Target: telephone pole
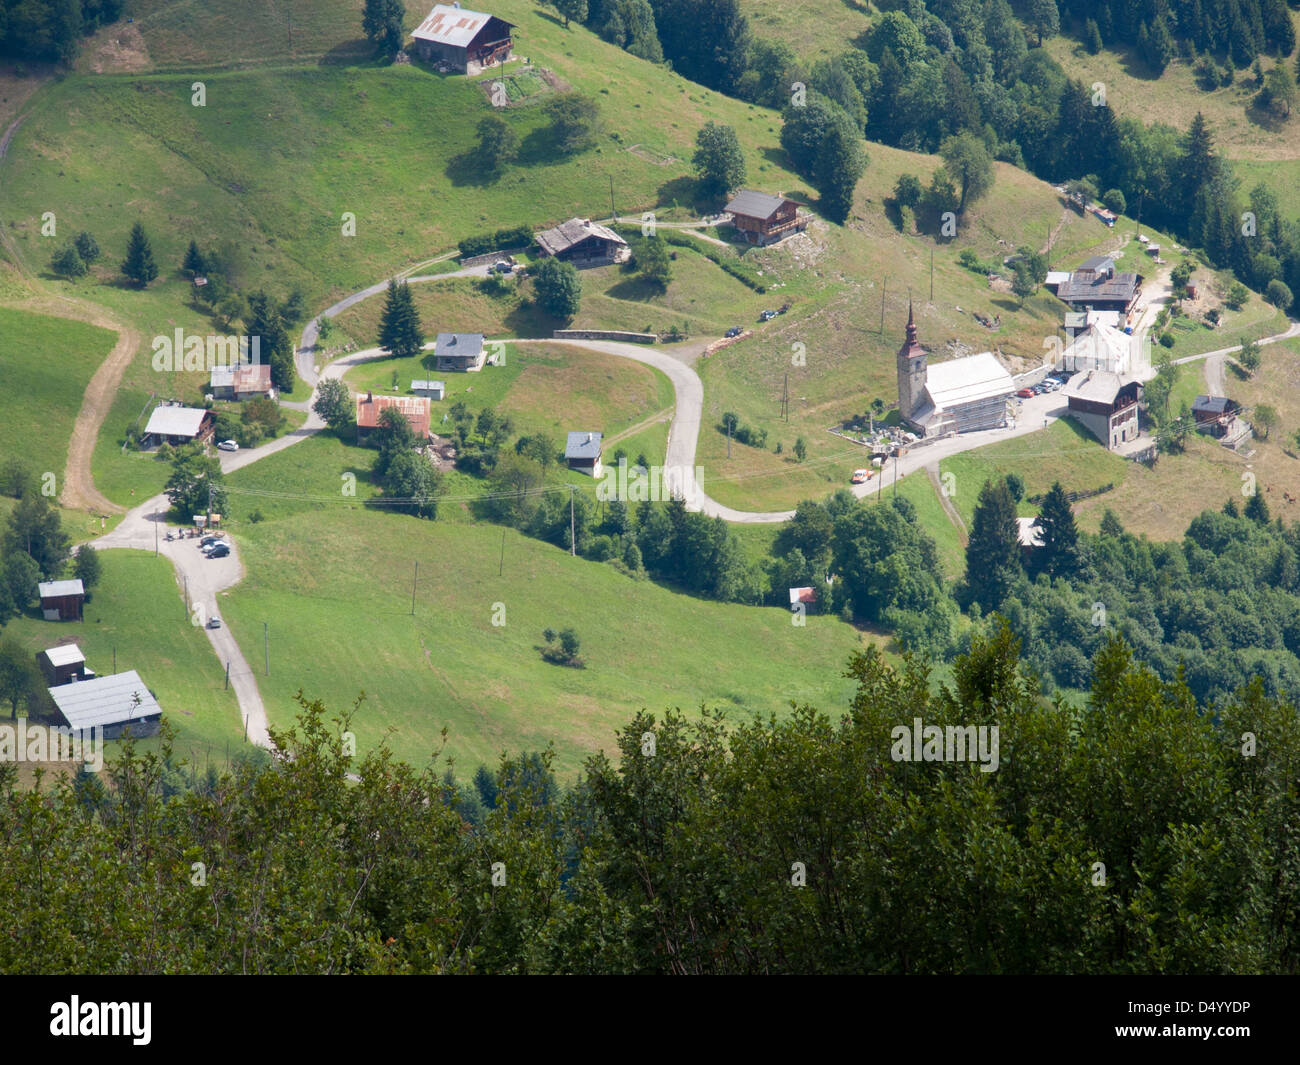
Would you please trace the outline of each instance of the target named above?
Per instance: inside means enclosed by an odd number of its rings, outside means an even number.
[[[571,556],[576,556],[576,538],[574,512],[574,486],[570,485],[571,534]]]
[[[611,220],[616,222],[617,216],[615,207],[614,186],[612,172],[609,176],[611,203]]]
[[[885,306],[887,287],[887,276],[882,282],[882,294],[880,334],[883,338],[884,328]]]
[[[418,580],[418,560],[416,560],[414,566],[414,573],[412,591],[411,616],[415,615],[416,591]]]
[[[781,416],[787,423],[789,420],[788,414],[789,404],[788,381],[788,369],[784,376],[783,395],[781,409]]]
[[[503,525],[502,534],[502,538],[500,559],[499,568],[499,578],[503,573],[504,555],[505,551],[506,533],[505,527]]]

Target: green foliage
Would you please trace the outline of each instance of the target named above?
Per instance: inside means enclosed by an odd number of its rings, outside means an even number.
[[[467,258],[486,254],[494,251],[526,247],[532,242],[532,229],[527,226],[498,229],[495,233],[472,236],[461,240],[458,245],[461,256]]]
[[[84,276],[87,272],[87,268],[74,243],[69,243],[54,254],[51,259],[51,269],[58,275],[72,279]]]
[[[1041,504],[1040,513],[1034,524],[1040,529],[1042,547],[1035,552],[1037,564],[1052,577],[1069,577],[1078,570],[1080,563],[1078,533],[1070,503],[1062,486],[1059,481],[1054,483]]]
[[[606,40],[624,49],[634,56],[655,63],[662,62],[664,57],[656,27],[654,12],[649,0],[604,0],[605,21],[599,28],[600,35]]]
[[[1267,439],[1271,431],[1278,423],[1278,415],[1275,407],[1269,404],[1259,404],[1255,408],[1251,417],[1252,425],[1261,437]]]
[[[171,473],[164,490],[179,521],[188,523],[193,515],[207,513],[209,509],[223,514],[226,510],[226,499],[220,462],[217,457],[205,454],[202,445],[195,443],[177,448],[171,462]]]
[[[28,491],[18,502],[11,513],[0,545],[5,556],[25,554],[35,561],[44,580],[58,579],[69,556],[69,538],[62,529],[60,514],[45,495],[35,491]]]
[[[401,0],[365,0],[362,18],[362,26],[365,37],[374,45],[376,53],[393,57],[401,49],[404,38],[404,28],[405,8]]]
[[[894,200],[900,205],[915,208],[920,201],[923,191],[919,179],[911,173],[903,173],[897,180],[893,195]]]
[[[1118,215],[1124,214],[1127,208],[1127,201],[1124,192],[1117,188],[1113,188],[1106,191],[1102,197],[1102,203],[1109,210]]]
[[[97,551],[87,543],[77,547],[74,557],[74,564],[73,575],[75,579],[81,580],[88,595],[93,588],[99,583],[102,573],[102,566]]]
[[[423,351],[424,338],[417,310],[407,282],[389,281],[379,328],[378,342],[392,357],[403,358],[414,357]]]
[[[1274,279],[1268,283],[1265,296],[1267,301],[1286,313],[1293,303],[1293,295],[1291,290],[1282,280]]]
[[[590,148],[593,144],[600,125],[599,106],[595,100],[576,92],[567,92],[550,96],[543,107],[550,121],[550,131],[555,148],[563,155],[572,155]]]
[[[74,244],[81,259],[88,265],[92,264],[101,256],[101,250],[93,235],[86,231],[81,231],[74,239]]]
[[[940,148],[947,172],[956,182],[960,190],[957,211],[962,211],[970,204],[984,197],[992,187],[994,179],[992,159],[984,142],[967,131],[944,140]]]
[[[122,273],[138,286],[142,288],[157,277],[158,273],[149,239],[141,223],[136,221],[131,231],[126,256],[121,266]]]
[[[588,14],[588,0],[549,0],[550,3],[564,19],[564,28],[568,28],[571,19],[581,22],[586,21]]]
[[[633,250],[635,267],[640,276],[663,290],[670,284],[672,275],[670,255],[666,243],[656,235],[643,238],[635,244]]]
[[[546,313],[558,319],[569,320],[579,312],[581,298],[581,280],[575,265],[548,256],[538,264],[533,273],[533,281],[536,301]]]
[[[491,113],[481,118],[476,128],[478,140],[477,155],[486,172],[492,175],[498,175],[517,158],[519,149],[519,139],[512,126],[499,114]]]
[[[997,609],[1008,594],[1012,585],[1022,572],[1015,507],[1005,481],[984,483],[975,509],[967,548],[966,599],[978,603],[985,612]]]
[[[17,719],[19,706],[24,704],[30,713],[41,705],[41,697],[45,695],[43,678],[30,652],[11,636],[5,636],[0,642],[0,703],[8,703],[11,719]]]
[[[333,431],[340,432],[352,426],[355,420],[355,407],[347,387],[342,381],[334,378],[323,378],[318,383],[312,409]]]
[[[701,192],[707,197],[724,196],[727,192],[743,185],[746,179],[746,168],[744,156],[734,129],[730,126],[709,122],[696,134],[696,148],[692,162],[699,180]]]

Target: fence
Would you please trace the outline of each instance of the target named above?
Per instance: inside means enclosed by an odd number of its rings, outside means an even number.
[[[609,340],[648,344],[654,344],[658,338],[656,334],[607,330],[598,330],[562,329],[553,331],[553,339]]]

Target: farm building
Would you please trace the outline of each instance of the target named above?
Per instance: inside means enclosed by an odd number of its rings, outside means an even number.
[[[1061,368],[1072,372],[1097,369],[1119,374],[1129,374],[1133,364],[1134,337],[1110,325],[1099,321],[1086,326],[1084,330],[1076,333],[1071,343],[1061,353]]]
[[[412,33],[415,50],[422,60],[438,63],[467,74],[477,74],[487,67],[501,64],[512,58],[512,24],[496,16],[462,9],[457,5],[438,4]]]
[[[428,441],[430,425],[430,401],[427,397],[413,396],[376,396],[371,392],[356,395],[357,443],[365,443],[380,423],[380,415],[386,409],[395,409],[405,417],[420,444]]]
[[[601,432],[569,432],[567,438],[565,457],[569,469],[589,474],[594,477],[600,477],[602,470],[601,462],[602,436]]]
[[[995,428],[1006,424],[1008,399],[1015,390],[1014,381],[994,355],[987,352],[928,366],[926,350],[920,345],[910,305],[905,341],[896,358],[900,414],[905,422],[921,435],[933,436]]]
[[[86,668],[84,654],[76,644],[62,644],[36,653],[37,663],[49,686],[57,686],[95,675]]]
[[[1091,369],[1075,377],[1065,388],[1068,413],[1087,428],[1110,450],[1117,450],[1120,445],[1137,439],[1140,434],[1138,405],[1142,391],[1141,383],[1135,378],[1099,369]]]
[[[1236,418],[1240,408],[1238,404],[1229,398],[1217,396],[1198,395],[1192,407],[1192,412],[1198,431],[1207,433],[1216,439],[1226,436]]]
[[[815,605],[818,599],[816,589],[810,585],[803,587],[792,587],[788,589],[791,610],[793,610],[802,603],[805,607]]]
[[[423,396],[433,400],[443,400],[445,393],[445,385],[443,381],[427,380],[412,380],[411,385],[411,391],[418,396]]]
[[[164,403],[155,408],[143,432],[142,442],[145,447],[157,446],[163,443],[177,446],[194,441],[205,442],[211,438],[214,426],[214,417],[210,411]]]
[[[214,399],[231,400],[242,400],[258,397],[268,397],[272,395],[271,371],[269,364],[253,363],[213,366],[210,373],[209,392]]]
[[[748,243],[759,245],[771,244],[806,228],[810,220],[808,214],[800,214],[797,203],[786,198],[752,190],[742,190],[725,207],[725,212],[731,215],[733,225]]]
[[[555,258],[583,266],[625,261],[630,255],[630,250],[625,240],[608,227],[592,222],[588,219],[573,218],[555,227],[537,233],[536,240],[542,256]]]
[[[1056,286],[1056,296],[1074,309],[1107,310],[1127,314],[1135,302],[1140,291],[1141,276],[1134,273],[1116,273],[1114,260],[1103,255],[1088,260]]]
[[[48,688],[58,714],[64,725],[76,730],[100,728],[105,739],[117,739],[129,728],[134,737],[150,736],[158,733],[162,709],[135,670],[125,672]]]
[[[80,579],[40,582],[38,587],[43,617],[48,621],[59,621],[82,620],[82,608],[85,598],[84,586]]]
[[[482,370],[486,360],[483,334],[474,334],[439,333],[436,338],[435,347],[436,368],[440,371],[465,372],[477,372]]]

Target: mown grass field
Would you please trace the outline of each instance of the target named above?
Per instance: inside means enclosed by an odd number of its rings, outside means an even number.
[[[505,366],[488,366],[477,374],[427,372],[447,384],[446,398],[432,403],[434,432],[439,432],[442,414],[459,401],[475,412],[490,406],[513,419],[517,435],[544,434],[561,448],[568,431],[593,430],[612,436],[639,425],[645,419],[674,405],[671,382],[648,366],[600,353],[552,345],[511,344],[505,347]],[[410,394],[410,381],[427,375],[417,359],[380,359],[349,371],[344,380],[354,392],[372,391],[391,394],[392,373],[398,372],[399,394]]]
[[[385,737],[399,756],[419,764],[437,747],[440,729],[449,728],[448,749],[468,771],[481,762],[493,763],[502,750],[539,749],[555,743],[559,771],[570,777],[587,754],[613,748],[613,733],[639,709],[720,705],[739,713],[784,713],[788,700],[810,701],[832,712],[843,708],[852,686],[840,676],[848,656],[861,643],[856,629],[834,618],[811,618],[805,628],[793,627],[785,610],[701,601],[620,574],[607,565],[572,558],[562,550],[506,530],[503,575],[501,527],[453,522],[420,522],[409,517],[337,506],[326,518],[320,509],[241,528],[241,549],[249,574],[224,602],[223,615],[248,655],[260,658],[262,621],[270,620],[271,676],[257,678],[273,724],[290,721],[298,688],[341,711],[363,691],[367,696],[353,724],[363,750]],[[537,653],[544,627],[577,629],[588,668],[581,670],[549,665]],[[419,561],[415,614],[411,615],[412,581]],[[294,448],[259,465],[270,467],[292,456]]]
[[[0,428],[0,460],[18,456],[35,476],[53,473],[56,492],[61,485],[74,421],[81,406],[86,385],[117,340],[114,332],[74,320],[34,314],[0,306]]]
[[[232,754],[244,747],[240,714],[233,692],[225,690],[223,672],[203,630],[189,623],[171,563],[146,552],[130,550],[102,551],[103,577],[84,607],[84,622],[53,623],[32,615],[15,618],[5,628],[5,634],[14,636],[33,653],[73,637],[86,656],[87,664],[101,676],[113,672],[115,649],[117,671],[135,669],[156,696],[167,720],[175,728],[177,753],[201,764],[207,759],[224,763],[227,748]]]

